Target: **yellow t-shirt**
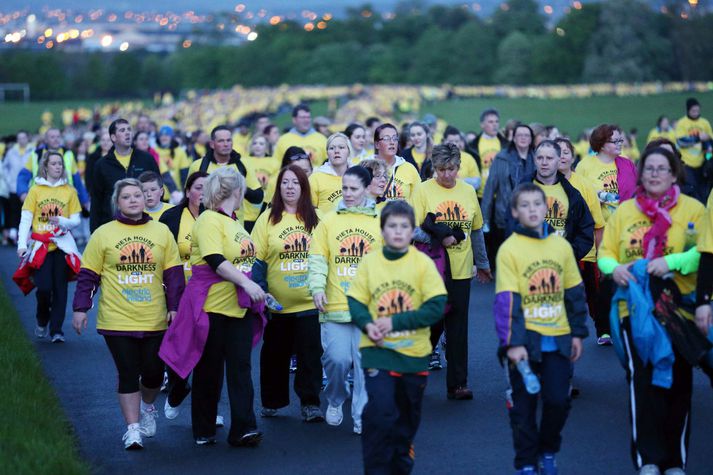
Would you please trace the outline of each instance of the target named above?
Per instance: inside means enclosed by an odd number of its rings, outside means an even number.
[[[342,178],[343,177],[315,170],[309,177],[310,188],[312,204],[325,214],[336,209],[337,206],[342,198]]]
[[[172,267],[181,265],[176,243],[168,227],[161,223],[150,221],[141,225],[127,225],[114,220],[99,227],[93,234],[83,254],[82,267],[90,270],[101,276],[101,289],[97,326],[100,330],[133,331],[157,331],[166,329],[166,315],[167,311],[163,281],[163,271]]]
[[[590,144],[588,140],[581,140],[574,144],[573,145],[575,150],[575,154],[579,156],[582,159],[589,155],[590,149]]]
[[[301,147],[310,157],[311,161],[314,166],[320,166],[327,160],[326,149],[326,137],[320,133],[316,131],[305,136],[291,132],[282,135],[276,144],[273,156],[281,162],[285,152],[289,147],[294,146]]]
[[[567,214],[569,210],[569,200],[562,185],[558,183],[553,185],[547,185],[534,181],[535,184],[542,188],[546,195],[548,211],[545,216],[545,221],[553,227],[558,235],[565,237],[565,227],[567,218]]]
[[[711,191],[711,192],[709,195],[706,206],[709,210],[712,209],[713,209],[713,191]]]
[[[269,291],[283,307],[284,310],[272,313],[292,313],[305,311],[315,308],[307,286],[308,270],[308,257],[312,236],[295,214],[283,212],[281,221],[275,225],[271,223],[269,217],[269,211],[261,215],[256,222],[251,235],[257,250],[256,258],[264,261],[267,265],[267,279]]]
[[[569,179],[570,184],[579,191],[585,201],[594,221],[594,230],[602,229],[606,223],[603,216],[600,204],[592,184],[573,171]],[[596,262],[596,245],[595,243],[589,253],[581,261]]]
[[[496,292],[514,292],[520,294],[526,329],[548,336],[562,336],[571,332],[568,320],[564,297],[565,290],[575,287],[582,282],[578,267],[570,244],[562,237],[553,234],[543,240],[514,233],[501,245],[496,258]]]
[[[472,277],[473,255],[470,236],[471,232],[482,228],[483,220],[475,189],[461,180],[457,180],[454,188],[448,189],[441,186],[433,178],[417,186],[410,201],[414,209],[417,225],[421,224],[428,212],[433,212],[436,216],[436,221],[447,224],[451,227],[460,227],[465,234],[466,239],[455,245],[447,248],[453,279],[468,279]]]
[[[391,167],[387,170],[387,175],[390,179],[387,181],[386,198],[388,201],[399,200],[409,200],[416,186],[421,183],[420,175],[415,167],[411,164],[407,162],[403,162],[395,168]]]
[[[204,257],[214,254],[222,255],[229,262],[243,272],[251,271],[256,252],[255,247],[249,235],[238,221],[217,211],[207,210],[197,218],[192,231],[191,265],[207,265]],[[231,317],[242,318],[245,314],[246,310],[237,305],[237,293],[234,283],[227,281],[222,281],[211,286],[203,308],[207,312],[217,313]]]
[[[181,147],[176,147],[174,150],[174,158],[171,157],[171,149],[167,148],[157,147],[156,150],[159,156],[160,162],[162,162],[170,173],[177,187],[182,188],[181,170],[189,169],[193,161],[188,156],[185,150]]]
[[[713,131],[709,122],[705,118],[700,118],[696,120],[692,120],[685,116],[676,122],[675,135],[677,139],[688,137],[696,137],[704,132],[713,138]],[[704,158],[702,144],[699,142],[692,146],[687,148],[679,147],[682,160],[686,166],[697,168],[703,164]]]
[[[673,129],[670,129],[666,131],[660,131],[657,127],[653,127],[650,131],[647,137],[647,144],[654,140],[658,138],[664,138],[669,140],[675,144],[676,142],[676,135]]]
[[[264,197],[263,202],[267,202],[271,201],[272,195],[267,199],[268,190],[272,184],[274,192],[274,185],[272,182],[277,178],[280,162],[270,157],[247,157],[242,159],[245,165],[249,175],[254,176],[257,180],[264,192]],[[242,206],[244,209],[244,220],[253,222],[256,221],[262,208],[262,203],[258,204],[250,203],[244,200]]]
[[[485,185],[489,175],[489,170],[496,155],[500,152],[501,148],[500,140],[497,136],[492,138],[481,135],[478,145],[478,152],[481,163],[481,170],[482,180],[480,189],[478,191],[478,195],[482,196]]]
[[[233,145],[234,149],[243,156],[248,155],[249,151],[249,145],[252,138],[251,134],[243,135],[239,132],[237,132],[232,135]]]
[[[52,187],[44,185],[36,185],[30,188],[21,210],[33,213],[32,227],[32,231],[36,233],[44,233],[51,232],[56,226],[49,223],[49,218],[54,217],[61,217],[68,218],[72,215],[81,212],[81,207],[78,198],[76,189],[69,185],[65,184],[57,187]],[[54,251],[58,247],[51,241],[48,245],[48,251]]]
[[[382,246],[382,241],[379,215],[371,216],[364,214],[332,211],[325,216],[314,231],[309,254],[322,256],[326,259],[328,266],[327,284],[325,291],[327,299],[326,312],[348,311],[346,295],[353,280],[363,256],[371,252],[379,251]]]
[[[129,149],[129,153],[126,155],[120,155],[115,149],[114,153],[116,158],[125,170],[128,170],[129,164],[130,166],[130,160],[132,151],[133,150]]]
[[[461,161],[460,168],[458,173],[458,177],[463,179],[468,178],[476,178],[481,176],[480,172],[478,168],[477,163],[475,159],[472,155],[465,151],[461,151]]]
[[[437,296],[446,295],[446,289],[433,261],[423,253],[411,246],[405,255],[396,260],[389,260],[380,252],[372,252],[364,258],[358,269],[356,278],[349,289],[348,296],[367,306],[373,320],[420,308],[423,303]],[[429,355],[432,351],[429,326],[412,330],[392,331],[384,337],[384,347],[411,357],[421,357]],[[375,346],[365,334],[361,336],[360,348]]]
[[[593,185],[602,210],[603,216],[606,222],[619,205],[619,193],[617,177],[617,168],[615,162],[607,164],[602,162],[597,156],[586,156],[580,162],[577,167],[576,171],[581,177],[586,179]]]
[[[190,261],[192,249],[191,242],[191,237],[193,226],[196,220],[191,213],[187,206],[182,212],[179,224],[178,238],[177,242],[179,254],[183,265],[184,275],[187,281],[189,280],[192,274]]]
[[[149,214],[154,221],[159,221],[160,217],[168,210],[174,207],[175,206],[169,203],[161,202],[161,207],[158,211],[153,211],[145,210],[146,213]]]
[[[425,153],[417,151],[416,149],[412,148],[411,151],[412,156],[414,160],[418,166],[419,170],[422,167],[425,160]]]
[[[608,221],[605,229],[602,243],[599,249],[599,258],[608,257],[613,258],[622,265],[643,258],[643,242],[644,236],[651,226],[651,220],[639,210],[634,199],[621,203],[619,208]],[[670,212],[673,222],[667,233],[667,241],[664,251],[664,255],[683,252],[686,239],[686,231],[689,223],[694,223],[695,230],[700,234],[702,221],[705,211],[703,205],[695,199],[681,194],[678,199],[678,203]],[[674,280],[683,294],[687,294],[695,290],[696,276],[695,272],[684,276],[675,271]]]

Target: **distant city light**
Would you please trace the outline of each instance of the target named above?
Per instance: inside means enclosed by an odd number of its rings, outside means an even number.
[[[122,42],[119,47],[119,50],[123,52],[128,50],[129,48],[129,43],[125,41],[126,42]]]
[[[544,11],[547,15],[551,15],[553,12],[553,7],[550,5],[545,5],[544,7]]]
[[[44,32],[44,36],[47,37],[51,37],[53,34],[53,29],[51,28],[47,28]]]
[[[113,42],[113,38],[112,36],[107,34],[102,37],[100,42],[101,46],[105,48],[109,47],[112,43]]]
[[[247,36],[247,40],[249,41],[253,41],[257,39],[258,35],[258,33],[253,31],[254,32],[250,32]]]
[[[190,40],[184,40],[182,44],[182,47],[187,49],[191,47],[192,43]]]

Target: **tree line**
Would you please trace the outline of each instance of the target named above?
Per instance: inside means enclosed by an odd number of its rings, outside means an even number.
[[[343,18],[333,19],[324,30],[306,31],[301,23],[286,20],[276,26],[258,25],[258,40],[235,46],[198,44],[167,54],[131,50],[123,53],[7,50],[0,54],[0,82],[29,82],[34,99],[148,97],[155,92],[224,88],[239,84],[247,87],[289,84],[314,84],[335,85],[361,83],[452,84],[560,84],[608,82],[713,80],[713,14],[703,9],[692,12],[684,10],[687,1],[677,1],[657,10],[640,0],[613,0],[574,7],[554,24],[549,24],[536,0],[509,0],[506,8],[498,8],[489,18],[481,18],[461,6],[425,6],[417,2],[403,2],[397,6],[394,19],[385,20],[368,5],[350,9]]]

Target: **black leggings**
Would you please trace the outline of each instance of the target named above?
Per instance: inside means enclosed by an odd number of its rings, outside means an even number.
[[[103,335],[114,360],[118,373],[118,394],[128,394],[138,392],[140,388],[139,383],[139,378],[143,386],[149,389],[158,389],[163,381],[164,365],[158,354],[163,337],[163,333],[142,337]]]

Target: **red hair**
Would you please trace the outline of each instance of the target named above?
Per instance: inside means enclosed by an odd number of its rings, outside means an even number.
[[[277,177],[275,192],[273,196],[269,218],[271,223],[275,225],[281,221],[283,212],[285,208],[280,189],[282,179],[287,170],[294,173],[300,185],[300,195],[297,204],[296,214],[299,220],[303,223],[306,230],[310,232],[317,226],[318,222],[316,211],[311,201],[311,193],[308,178],[304,171],[299,167],[295,165],[289,165],[281,169]]]
[[[591,148],[594,152],[599,153],[604,146],[610,139],[616,131],[622,132],[618,125],[611,124],[603,124],[594,129],[591,135],[590,140],[590,144]]]

